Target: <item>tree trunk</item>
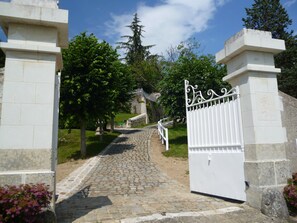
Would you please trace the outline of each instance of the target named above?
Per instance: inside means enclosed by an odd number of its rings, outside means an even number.
[[[114,132],[114,126],[115,128],[114,124],[115,126],[114,118],[112,115],[110,122],[111,128],[111,132]]]
[[[173,128],[177,126],[176,125],[177,120],[176,119],[178,118],[174,117],[173,120]]]
[[[100,141],[103,141],[104,128],[104,124],[103,121],[99,121],[99,129],[100,135],[99,133],[100,137]]]
[[[85,121],[81,121],[80,130],[80,134],[81,142],[80,147],[81,153],[81,155],[84,159],[86,156],[86,126]]]
[[[107,131],[107,126],[108,122],[105,120],[103,123],[103,130],[106,131]]]

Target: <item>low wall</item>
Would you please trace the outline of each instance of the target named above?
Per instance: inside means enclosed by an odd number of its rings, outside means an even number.
[[[283,104],[282,119],[282,123],[285,128],[286,128],[287,136],[286,150],[287,160],[288,158],[291,162],[291,171],[293,172],[297,172],[297,99],[279,91],[279,95],[281,99]]]
[[[125,126],[129,128],[130,126],[131,128],[136,127],[147,124],[147,115],[148,114],[144,113],[142,114],[141,114],[132,118],[129,118],[127,122],[127,126]]]

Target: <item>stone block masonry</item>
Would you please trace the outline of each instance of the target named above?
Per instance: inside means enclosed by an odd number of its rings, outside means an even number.
[[[56,75],[58,71],[62,69],[62,64],[61,47],[66,47],[68,40],[68,11],[58,9],[57,1],[51,0],[13,0],[9,3],[5,2],[0,2],[0,24],[4,32],[7,36],[7,42],[1,42],[0,46],[6,55],[1,115],[0,132],[0,185],[15,185],[27,183],[44,183],[50,186],[50,190],[55,194],[55,175],[57,140],[58,95],[57,94],[59,86]]]
[[[3,90],[4,73],[4,68],[0,68],[0,124],[1,122],[1,116],[2,104]]]
[[[286,151],[287,158],[291,161],[291,172],[293,173],[297,172],[297,99],[290,96],[282,92],[279,92],[279,94],[283,107],[281,111],[282,115],[282,120],[283,126],[287,127],[286,128],[287,134],[287,142],[285,143]]]
[[[286,183],[287,178],[290,176],[290,160],[287,159],[286,150],[287,134],[282,122],[281,112],[283,105],[280,103],[276,75],[282,71],[274,66],[274,55],[285,50],[285,44],[283,40],[273,39],[271,33],[267,32],[248,29],[244,29],[225,42],[224,50],[216,54],[216,58],[217,62],[226,64],[228,74],[222,79],[229,82],[233,87],[238,86],[240,90],[241,109],[243,129],[245,156],[244,169],[247,186],[246,194],[247,196],[247,203],[252,206],[260,209],[263,191],[268,188],[282,190]]]

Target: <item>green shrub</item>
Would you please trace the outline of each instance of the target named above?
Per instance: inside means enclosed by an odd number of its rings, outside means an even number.
[[[35,184],[37,185],[29,184],[26,184],[18,186],[8,186],[0,187],[0,223],[9,223],[13,222],[15,223],[20,222],[33,223],[37,222],[38,215],[43,209],[48,207],[50,203],[52,196],[51,192],[48,191],[48,187],[43,184]]]
[[[285,200],[286,200],[288,207],[291,213],[297,214],[297,173],[294,173],[292,176],[292,178],[288,179],[288,185],[284,188],[284,192],[283,192]]]

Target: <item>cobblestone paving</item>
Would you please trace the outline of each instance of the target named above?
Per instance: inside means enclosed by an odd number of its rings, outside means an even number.
[[[156,214],[166,215],[166,213],[192,212],[215,211],[219,209],[234,208],[241,208],[242,205],[225,201],[218,199],[191,193],[184,187],[175,181],[171,180],[158,169],[150,159],[150,139],[152,134],[155,129],[151,128],[147,128],[139,130],[133,130],[122,135],[120,139],[110,147],[108,151],[104,154],[81,185],[79,190],[74,192],[68,198],[57,203],[56,210],[58,222],[121,222],[130,222],[122,219],[128,219]]]

